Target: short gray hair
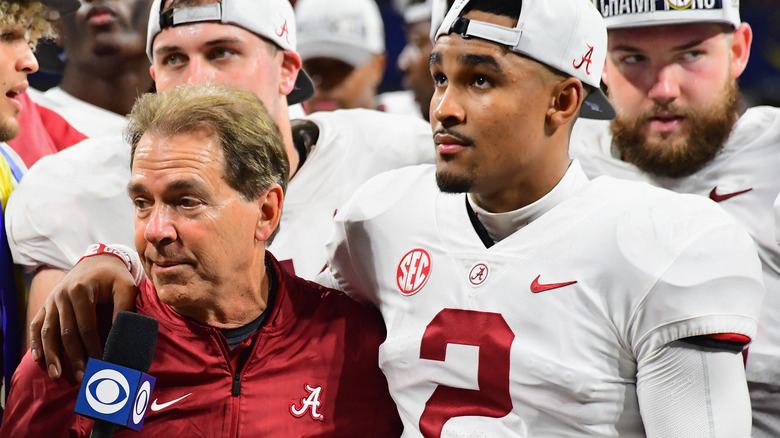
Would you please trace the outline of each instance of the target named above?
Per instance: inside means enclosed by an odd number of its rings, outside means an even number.
[[[203,85],[182,85],[159,94],[147,93],[137,100],[129,116],[129,123],[125,131],[127,141],[132,145],[131,168],[137,146],[142,136],[146,133],[165,138],[197,132],[204,132],[212,135],[220,141],[225,160],[224,178],[228,185],[235,190],[246,200],[257,200],[274,184],[280,185],[285,192],[289,175],[289,163],[280,131],[257,96],[248,91],[225,85],[207,84]]]

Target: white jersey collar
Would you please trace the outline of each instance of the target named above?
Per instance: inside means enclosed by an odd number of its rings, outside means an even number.
[[[498,242],[540,217],[581,189],[587,183],[588,179],[577,160],[573,160],[560,182],[547,194],[533,203],[513,211],[500,213],[489,212],[478,206],[473,200],[471,195],[467,195],[467,201],[487,231],[493,241]]]

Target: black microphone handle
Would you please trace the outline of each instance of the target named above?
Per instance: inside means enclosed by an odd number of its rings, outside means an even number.
[[[116,430],[116,425],[110,422],[103,420],[95,420],[93,428],[90,435],[90,438],[111,438]]]

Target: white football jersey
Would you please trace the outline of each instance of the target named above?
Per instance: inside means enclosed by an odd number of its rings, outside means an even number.
[[[65,119],[72,127],[90,138],[113,136],[121,135],[128,120],[123,116],[83,101],[71,95],[58,87],[54,87],[44,92],[33,89],[28,89],[28,93],[34,102],[55,112]]]
[[[747,377],[749,381],[780,385],[780,245],[775,236],[774,202],[780,192],[780,109],[769,107],[755,107],[747,110],[739,119],[721,153],[694,175],[681,178],[656,177],[643,172],[631,164],[619,160],[612,152],[612,139],[608,123],[580,119],[575,126],[569,153],[579,160],[589,177],[604,175],[643,181],[678,192],[702,195],[715,201],[749,232],[756,243],[763,266],[765,284],[767,293],[759,322],[759,330],[750,348],[747,365]],[[780,415],[780,394],[776,391],[770,407]],[[780,416],[776,420],[780,429]],[[754,398],[754,405],[761,402]]]
[[[329,247],[329,269],[319,277],[378,307],[389,332],[380,350],[380,362],[409,437],[644,437],[636,392],[637,360],[679,338],[716,333],[737,333],[753,337],[763,294],[759,262],[751,238],[714,204],[697,196],[679,195],[653,187],[604,177],[589,182],[583,175],[581,187],[540,217],[487,249],[470,223],[464,194],[442,194],[436,187],[433,166],[419,166],[382,174],[365,184],[336,216],[336,233]],[[582,172],[575,161],[568,172]]]
[[[15,262],[30,268],[46,265],[67,270],[73,267],[88,246],[95,242],[122,244],[133,248],[134,210],[126,190],[130,175],[130,146],[119,137],[86,140],[59,153],[42,158],[28,173],[11,196],[6,213],[6,226]],[[326,259],[324,246],[332,231],[333,217],[338,207],[345,202],[359,185],[377,173],[407,165],[433,162],[435,153],[429,124],[410,116],[390,115],[368,110],[345,110],[308,116],[320,127],[319,139],[302,167],[288,185],[279,232],[270,248],[279,260],[304,278],[312,278],[325,267]]]

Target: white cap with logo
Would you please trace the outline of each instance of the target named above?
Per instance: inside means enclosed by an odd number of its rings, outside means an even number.
[[[147,55],[153,63],[152,45],[155,38],[163,29],[180,25],[203,22],[213,22],[238,26],[256,34],[274,43],[283,50],[296,51],[296,30],[295,19],[292,7],[288,0],[229,0],[201,5],[162,10],[166,0],[154,0],[151,9],[147,34]],[[289,104],[299,103],[311,97],[314,92],[314,84],[305,72],[301,69],[298,74],[294,90],[286,97]]]
[[[471,0],[456,0],[444,17],[441,25],[436,32],[434,41],[444,34],[456,33],[465,38],[478,38],[504,46],[514,52],[530,58],[577,79],[593,88],[581,107],[580,117],[596,119],[613,119],[616,115],[615,110],[599,87],[607,50],[607,32],[602,17],[589,0],[523,0],[517,24],[514,28],[463,18],[462,11]],[[438,1],[434,6],[446,7],[446,2]],[[442,14],[434,10],[434,23]]]
[[[641,27],[711,22],[727,24],[735,28],[739,27],[741,23],[739,8],[740,4],[739,0],[643,0],[627,2],[622,2],[614,0],[593,0],[596,7],[602,14],[608,29],[616,29],[634,27]]]
[[[295,11],[298,28],[298,51],[304,60],[320,57],[337,59],[356,67],[366,64],[373,55],[385,53],[385,40],[384,25],[380,11],[374,0],[300,0],[296,3]]]

